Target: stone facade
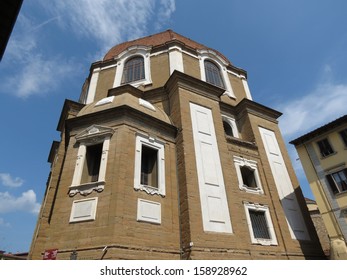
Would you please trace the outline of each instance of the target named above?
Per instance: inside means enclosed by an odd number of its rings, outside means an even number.
[[[69,259],[74,251],[79,259],[315,259],[324,258],[315,229],[309,215],[280,132],[277,119],[281,114],[252,100],[247,84],[247,72],[234,66],[219,52],[169,30],[161,33],[117,45],[108,52],[102,61],[93,63],[79,102],[66,101],[59,122],[58,129],[61,133],[61,142],[54,142],[50,154],[51,171],[44,200],[29,255],[30,259],[41,259],[47,249],[58,249],[57,259]],[[142,58],[145,75],[140,79],[124,84],[117,75],[124,75],[126,62],[137,56]],[[90,154],[89,147],[100,149],[98,179],[90,182],[84,182],[83,177]],[[274,163],[262,137],[270,137],[281,161],[281,170],[288,179],[286,185],[278,184],[279,173],[274,173]],[[205,59],[215,63],[224,83],[222,87],[211,84],[202,66]],[[155,176],[143,171],[144,159],[151,158],[151,153],[155,153]],[[140,169],[157,182],[152,184],[140,182]],[[263,226],[262,233],[256,232],[254,219],[256,215]],[[233,135],[226,135],[225,120],[229,120],[233,130]],[[287,205],[290,201],[294,215],[290,215]],[[256,187],[250,185],[246,180],[256,180]],[[245,171],[241,171],[241,166],[245,166]]]

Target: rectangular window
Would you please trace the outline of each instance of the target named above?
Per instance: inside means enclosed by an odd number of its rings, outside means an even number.
[[[323,158],[324,157],[328,156],[334,153],[334,151],[331,146],[327,138],[326,138],[322,140],[317,142],[318,146],[319,146],[320,152]]]
[[[249,210],[250,219],[251,221],[254,238],[269,239],[271,239],[270,234],[268,230],[268,227],[264,211],[261,211]]]
[[[343,141],[345,146],[347,147],[347,129],[343,129],[345,130],[340,131],[340,135]]]
[[[145,145],[142,146],[141,163],[141,181],[140,179],[141,184],[153,187],[158,188],[158,165],[157,163],[158,153],[157,149],[154,149],[149,147]]]
[[[135,168],[134,179],[134,188],[137,190],[141,190],[146,192],[150,194],[156,194],[160,195],[165,196],[165,158],[164,160],[165,143],[151,137],[146,136],[142,135],[137,135],[136,138]]]
[[[244,157],[234,156],[234,162],[239,183],[239,189],[247,192],[259,194],[263,194],[264,192],[262,188],[256,161],[243,158]]]
[[[332,190],[334,194],[340,193],[346,191],[347,191],[347,169],[344,169],[337,172],[327,175],[327,179]]]
[[[268,206],[249,202],[244,202],[244,205],[246,213],[247,222],[252,244],[270,245],[278,245],[277,241]]]
[[[242,166],[241,169],[242,179],[244,186],[248,188],[256,189],[258,188],[255,177],[254,172],[254,170],[246,166]]]
[[[83,171],[81,179],[81,183],[97,182],[99,178],[99,172],[101,160],[102,150],[103,143],[95,145],[89,146],[87,146],[86,151],[86,155],[84,163]]]

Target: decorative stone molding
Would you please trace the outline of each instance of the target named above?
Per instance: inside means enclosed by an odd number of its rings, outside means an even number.
[[[239,183],[239,189],[250,193],[261,194],[265,193],[264,192],[262,188],[260,179],[257,167],[257,162],[253,160],[249,160],[242,157],[234,156],[234,163],[236,167],[236,170]],[[241,167],[243,167],[244,166],[248,168],[253,171],[254,179],[256,183],[257,187],[256,188],[252,188],[244,184],[242,175],[241,171]]]
[[[69,189],[69,196],[72,197],[78,193],[79,193],[84,196],[86,196],[90,194],[94,191],[101,193],[104,189],[105,183],[104,181],[97,181],[99,182],[94,182],[83,184],[76,186],[70,186]]]

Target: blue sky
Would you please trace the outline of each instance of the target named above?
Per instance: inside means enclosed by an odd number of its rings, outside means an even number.
[[[59,140],[59,134],[56,129],[64,99],[78,100],[82,85],[88,75],[91,63],[100,59],[110,47],[120,42],[170,29],[221,52],[235,65],[247,71],[250,89],[255,101],[283,112],[280,124],[286,143],[295,138],[319,126],[346,114],[347,94],[347,2],[343,0],[326,1],[272,0],[217,0],[213,1],[185,0],[25,0],[0,66],[0,89],[2,133],[0,140],[0,250],[15,252],[29,250],[31,241],[49,172],[48,155],[52,140]],[[312,198],[307,182],[293,147],[288,143],[289,152],[305,195]]]

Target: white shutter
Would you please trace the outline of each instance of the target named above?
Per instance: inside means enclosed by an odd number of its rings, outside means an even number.
[[[222,232],[231,233],[232,231],[229,212],[226,195],[224,182],[219,154],[215,132],[211,110],[207,108],[191,103],[190,106],[193,132],[195,152],[199,185],[201,207],[204,231]]]
[[[294,191],[292,184],[276,139],[274,132],[264,128],[259,127],[259,128],[271,169],[275,182],[278,191],[282,206],[284,210],[291,235],[293,239],[305,240],[309,240],[309,237],[304,220],[296,197]]]

